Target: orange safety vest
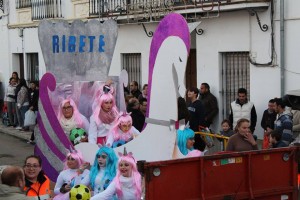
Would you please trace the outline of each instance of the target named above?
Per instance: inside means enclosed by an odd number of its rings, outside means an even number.
[[[34,200],[46,200],[49,198],[50,198],[51,191],[50,190],[50,182],[49,178],[45,175],[43,174],[39,174],[37,182],[33,183],[27,180],[25,185],[24,190],[25,191],[28,198]]]

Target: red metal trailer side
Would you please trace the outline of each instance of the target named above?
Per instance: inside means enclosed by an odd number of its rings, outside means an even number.
[[[279,200],[286,199],[298,200],[298,188],[297,181],[298,167],[297,154],[299,150],[298,146],[289,148],[284,148],[269,150],[214,155],[194,158],[190,158],[155,162],[148,162],[144,163],[145,188],[145,196],[146,200],[160,200],[173,199],[171,200],[200,199],[204,200],[237,199]]]

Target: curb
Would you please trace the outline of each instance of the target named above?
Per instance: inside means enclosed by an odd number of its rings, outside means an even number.
[[[31,135],[31,131],[21,131],[17,130],[13,127],[8,127],[4,125],[1,122],[0,125],[0,133],[3,133],[14,137],[22,140],[27,142],[30,139]]]

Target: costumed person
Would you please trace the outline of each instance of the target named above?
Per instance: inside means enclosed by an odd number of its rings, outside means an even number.
[[[106,145],[111,145],[112,148],[114,148],[122,145],[125,144],[133,139],[138,135],[141,133],[136,129],[136,128],[132,126],[132,119],[130,115],[130,113],[125,113],[121,112],[118,117],[117,121],[111,130],[108,136],[107,135],[107,140]]]
[[[82,155],[79,151],[75,150],[70,150],[72,151],[67,154],[66,160],[64,163],[64,170],[60,172],[55,185],[54,192],[57,196],[54,197],[53,200],[68,200],[69,198],[69,193],[72,187],[81,183],[85,176],[89,176],[89,172],[88,168],[90,163],[84,162]]]
[[[141,182],[141,176],[137,169],[136,162],[131,152],[127,154],[126,149],[124,149],[124,154],[119,153],[119,157],[117,174],[113,181],[108,187],[106,190],[92,197],[91,200],[110,200],[116,195],[119,200],[140,200],[141,198],[142,193]]]
[[[104,144],[107,136],[111,127],[113,127],[115,121],[118,115],[118,110],[116,106],[115,100],[112,94],[111,95],[111,90],[109,86],[105,85],[103,89],[103,93],[99,95],[101,96],[95,101],[98,101],[97,107],[96,107],[94,112],[90,118],[89,136],[88,137],[89,142],[93,144]]]
[[[113,149],[106,146],[101,146],[97,152],[95,158],[94,163],[90,170],[90,174],[83,179],[81,183],[85,185],[90,185],[90,186],[93,191],[93,195],[95,195],[105,190],[109,185],[116,175],[117,165],[118,158],[117,157]]]
[[[51,192],[50,187],[50,182],[49,178],[45,175],[42,169],[42,160],[39,156],[35,155],[31,155],[31,156],[26,157],[24,164],[25,184],[24,190],[27,196],[31,199],[48,200],[50,197]]]
[[[183,130],[178,129],[177,132],[177,141],[178,147],[180,151],[182,154],[188,156],[186,157],[191,157],[202,156],[203,154],[201,151],[194,149],[195,138],[195,134],[193,130],[189,128],[187,128],[188,124]]]
[[[67,98],[60,103],[57,117],[59,121],[62,128],[67,136],[69,137],[71,130],[75,128],[83,128],[87,133],[89,129],[89,123],[86,117],[81,114],[78,109],[75,103],[71,98]]]

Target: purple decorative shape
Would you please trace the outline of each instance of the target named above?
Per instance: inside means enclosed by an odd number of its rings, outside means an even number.
[[[54,76],[50,73],[46,73],[42,78],[40,82],[40,99],[50,124],[52,126],[53,130],[57,135],[61,142],[65,147],[66,149],[70,149],[69,148],[72,144],[66,135],[61,127],[56,115],[51,105],[52,105],[50,99],[49,100],[48,88],[50,91],[54,91],[56,86],[56,81]],[[47,140],[44,141],[48,142]],[[41,122],[40,119],[39,122]]]
[[[182,39],[186,46],[187,51],[189,54],[190,46],[190,35],[188,26],[186,20],[179,14],[175,13],[171,13],[163,18],[160,22],[155,32],[152,40],[150,49],[149,66],[148,90],[149,91],[148,95],[148,99],[151,99],[152,76],[152,75],[158,51],[160,47],[164,40],[171,36],[176,36]],[[148,101],[147,113],[146,116],[148,117],[150,105],[150,101]]]

